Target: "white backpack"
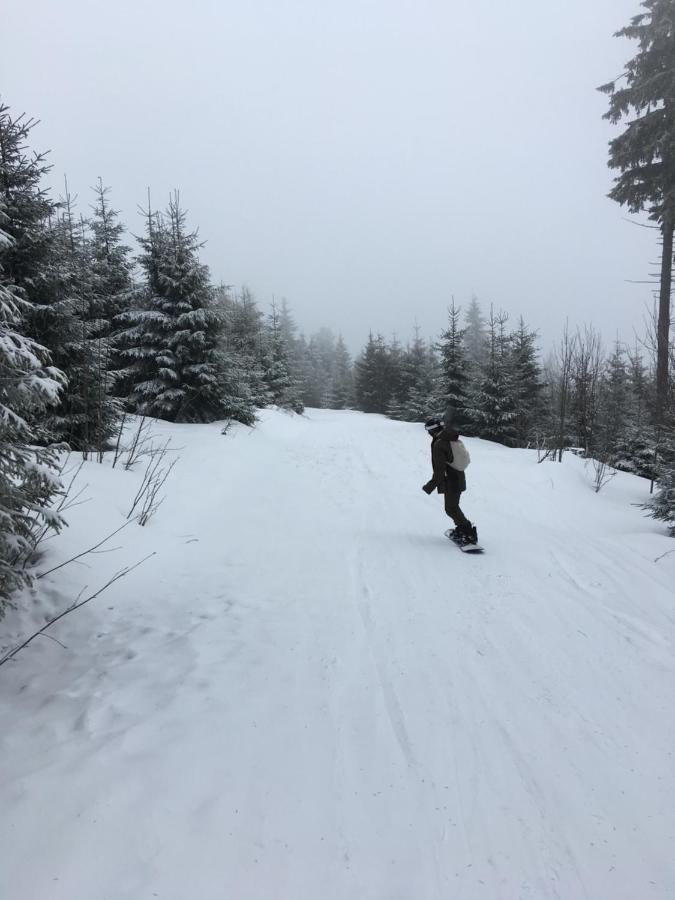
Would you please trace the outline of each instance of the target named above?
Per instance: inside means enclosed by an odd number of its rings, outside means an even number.
[[[450,447],[452,451],[453,457],[450,467],[459,471],[464,471],[470,463],[470,455],[466,447],[462,441],[458,439],[455,441],[450,441]]]

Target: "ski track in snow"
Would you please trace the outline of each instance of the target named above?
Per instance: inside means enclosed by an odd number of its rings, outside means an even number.
[[[427,440],[421,428],[354,413],[309,410],[303,419],[267,410],[258,426],[221,436],[219,426],[155,426],[181,448],[163,507],[147,528],[122,531],[119,551],[56,572],[42,583],[48,601],[61,604],[154,549],[158,555],[53,630],[67,651],[50,641],[36,642],[0,672],[1,900],[555,900],[671,900],[675,897],[674,556],[653,561],[673,546],[632,504],[645,500],[646,483],[621,474],[596,497],[580,459],[536,466],[534,454],[469,440],[472,462],[463,504],[487,551],[482,557],[464,556],[446,540],[442,498],[419,490],[429,473]],[[97,486],[97,501],[72,511],[69,531],[52,542],[47,561],[58,561],[118,526],[137,475],[87,465],[87,480]],[[10,615],[4,626],[10,637],[23,621]]]

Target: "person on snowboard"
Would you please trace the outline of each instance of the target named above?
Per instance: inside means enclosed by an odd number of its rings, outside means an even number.
[[[459,434],[452,426],[452,416],[446,415],[447,425],[441,417],[435,416],[425,421],[425,428],[431,437],[431,454],[433,477],[423,486],[423,490],[430,495],[436,487],[438,492],[444,495],[445,512],[454,522],[455,528],[449,536],[457,542],[467,544],[477,544],[477,529],[466,517],[460,508],[459,502],[461,493],[466,489],[466,480],[464,472],[452,467],[453,457],[451,442],[459,440]]]

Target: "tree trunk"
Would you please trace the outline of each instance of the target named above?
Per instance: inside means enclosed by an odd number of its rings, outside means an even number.
[[[657,335],[656,403],[657,421],[659,425],[665,424],[669,391],[669,347],[670,303],[672,276],[673,250],[673,234],[674,226],[672,213],[667,213],[662,223],[662,234],[663,238]]]

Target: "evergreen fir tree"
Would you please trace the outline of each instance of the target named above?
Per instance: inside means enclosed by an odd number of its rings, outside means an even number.
[[[31,309],[26,286],[37,292],[43,284],[42,273],[49,241],[43,230],[51,204],[41,190],[40,181],[46,169],[42,155],[28,156],[26,143],[34,122],[22,116],[17,119],[11,117],[8,107],[0,104],[0,618],[11,599],[12,593],[31,580],[26,566],[33,548],[32,535],[36,524],[59,528],[62,520],[50,508],[50,500],[59,488],[54,450],[34,447],[35,437],[29,423],[39,417],[48,406],[56,402],[63,380],[61,373],[50,367],[46,350],[25,334],[26,321]]]
[[[196,233],[186,231],[186,215],[179,205],[178,196],[174,195],[170,202],[165,218],[148,214],[147,234],[140,240],[143,251],[139,261],[146,274],[146,284],[139,307],[122,314],[118,319],[127,326],[121,337],[121,355],[128,365],[124,374],[132,385],[129,400],[130,408],[139,413],[173,421],[211,421],[225,414],[224,389],[221,379],[218,340],[221,322],[215,306],[207,267],[199,262],[198,254],[201,246]]]
[[[2,169],[0,188],[3,194],[3,228],[7,236],[3,246],[3,266],[6,279],[20,291],[22,299],[30,303],[41,302],[49,277],[52,237],[48,224],[55,211],[55,205],[41,185],[42,179],[50,170],[44,153],[28,153],[27,142],[36,122],[22,115],[13,120],[8,106],[0,102],[0,165]]]
[[[617,340],[612,354],[607,361],[602,386],[600,425],[600,448],[603,458],[611,460],[616,457],[619,447],[624,445],[630,423],[630,388],[624,350]]]
[[[299,335],[296,344],[298,375],[298,387],[301,399],[304,407],[317,408],[320,396],[316,388],[315,375],[317,363],[315,357],[315,348],[307,340],[304,334]]]
[[[266,340],[264,376],[271,402],[283,408],[292,410],[298,413],[302,413],[304,409],[297,380],[292,376],[288,349],[284,335],[281,328],[281,319],[279,311],[273,301],[266,331]]]
[[[387,349],[384,339],[380,334],[374,337],[371,331],[367,344],[355,365],[355,396],[357,408],[364,412],[386,413],[392,397],[392,390]]]
[[[96,201],[92,208],[93,216],[89,223],[91,232],[90,261],[92,280],[91,316],[96,322],[96,337],[107,337],[116,330],[115,318],[130,308],[133,290],[131,249],[123,243],[125,228],[118,218],[118,213],[110,204],[108,197],[110,190],[100,179],[94,189]]]
[[[488,355],[488,341],[486,333],[486,324],[477,298],[474,294],[465,314],[465,327],[463,331],[463,345],[465,349],[465,357],[470,368],[479,373],[486,366]]]
[[[470,414],[478,436],[512,446],[516,444],[516,408],[513,379],[508,350],[508,340],[504,329],[508,317],[503,312],[496,316],[491,308],[490,317],[488,321],[488,339],[489,355],[482,374],[482,378]]]
[[[240,374],[242,383],[246,385],[253,407],[261,408],[271,402],[264,376],[264,361],[263,316],[250,289],[243,285],[238,296],[231,297],[228,289],[221,288],[222,304],[225,326],[221,339],[224,347]]]
[[[536,333],[528,330],[521,316],[518,328],[510,337],[515,407],[515,439],[518,446],[526,446],[534,437],[535,431],[543,416],[541,370],[537,360]]]
[[[438,380],[438,368],[434,352],[419,335],[419,328],[416,327],[413,343],[407,347],[403,357],[402,372],[401,402],[398,417],[406,421],[417,422],[424,421],[436,407],[434,400],[434,390]]]
[[[99,335],[101,327],[95,302],[95,279],[92,247],[84,220],[75,216],[74,203],[66,182],[65,194],[60,203],[60,214],[52,223],[52,232],[49,291],[44,292],[44,303],[34,306],[33,326],[39,338],[50,351],[53,361],[65,374],[67,381],[59,404],[46,419],[45,424],[53,439],[65,442],[74,450],[103,452],[116,430],[120,409],[110,395],[111,381],[108,376],[109,360],[108,348]]]
[[[667,524],[670,536],[675,537],[675,465],[671,464],[664,470],[657,483],[657,491],[649,503],[645,504],[643,508],[647,509],[652,517]]]
[[[335,338],[331,330],[323,326],[320,330],[311,336],[307,349],[307,357],[304,369],[305,379],[309,378],[309,384],[306,383],[305,389],[310,400],[306,405],[322,408],[330,408],[334,403],[333,388],[335,364]]]
[[[604,354],[600,334],[591,326],[587,326],[582,333],[577,330],[571,355],[571,411],[573,415],[576,434],[574,441],[575,446],[582,448],[586,456],[591,456],[598,451],[598,433],[597,424],[600,411],[601,397],[601,384],[604,362]]]
[[[255,423],[255,405],[247,370],[243,364],[230,339],[229,331],[234,301],[227,286],[221,285],[213,290],[212,301],[214,310],[219,322],[216,344],[215,358],[222,395],[223,417],[249,425]]]
[[[653,384],[646,369],[641,352],[637,346],[629,353],[627,365],[628,387],[627,407],[623,434],[618,437],[611,461],[616,468],[650,479],[657,479],[659,471],[659,458],[656,431],[650,421],[649,412],[653,396]]]
[[[629,353],[629,375],[631,414],[633,426],[639,430],[647,426],[649,421],[648,411],[652,387],[642,355],[636,343],[633,353]]]
[[[335,360],[332,391],[333,403],[333,409],[347,409],[353,404],[353,374],[351,358],[341,334],[339,335],[335,347]]]
[[[598,88],[610,96],[609,109],[604,117],[614,124],[630,116],[624,132],[610,142],[609,166],[620,171],[609,196],[635,213],[646,210],[661,230],[662,250],[657,338],[656,403],[656,422],[662,426],[672,414],[669,401],[670,308],[673,258],[673,235],[675,220],[675,0],[642,0],[643,13],[633,17],[630,24],[615,35],[638,41],[639,51],[626,65],[621,78],[625,80],[625,86],[618,88],[615,80]]]
[[[402,410],[406,397],[405,370],[405,352],[395,334],[387,347],[383,358],[384,366],[384,379],[388,395],[387,407],[393,403],[397,403]]]
[[[464,345],[465,330],[460,327],[460,318],[461,308],[456,307],[454,297],[448,310],[448,327],[441,335],[438,345],[440,356],[440,370],[437,389],[434,398],[434,406],[441,411],[451,407],[455,410],[455,421],[458,428],[465,433],[471,433],[471,422],[467,410],[469,404],[470,370]],[[476,309],[472,315],[476,318]]]

